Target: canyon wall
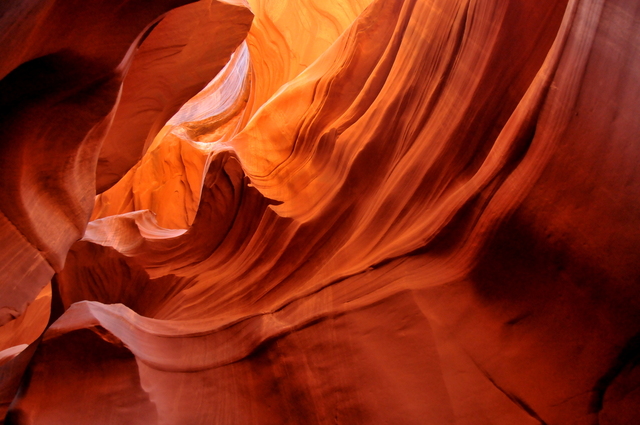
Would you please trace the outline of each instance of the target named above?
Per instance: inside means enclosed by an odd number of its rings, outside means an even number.
[[[124,3],[36,0],[2,5],[2,119],[0,225],[0,415],[6,424],[492,424],[637,424],[640,410],[640,220],[640,7],[632,0],[475,0],[225,1]]]

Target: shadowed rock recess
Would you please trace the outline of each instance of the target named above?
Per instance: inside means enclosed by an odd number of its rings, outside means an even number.
[[[3,0],[0,7],[0,422],[9,425],[94,424],[186,425],[375,424],[464,425],[640,425],[640,6],[637,0],[124,0]]]

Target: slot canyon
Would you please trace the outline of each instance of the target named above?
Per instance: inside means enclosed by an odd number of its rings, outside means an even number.
[[[5,0],[0,3],[0,425],[90,424],[95,425],[379,425],[640,425],[640,1],[628,0]]]

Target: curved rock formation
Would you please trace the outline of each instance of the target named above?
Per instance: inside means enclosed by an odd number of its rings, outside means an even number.
[[[640,175],[638,150],[640,95],[640,9],[630,0],[518,1],[376,0],[369,4],[331,2],[320,7],[311,0],[290,5],[289,16],[278,2],[253,2],[254,27],[218,76],[158,131],[143,158],[113,187],[99,196],[81,241],[75,242],[53,282],[52,318],[38,345],[36,330],[6,356],[13,372],[4,392],[12,398],[7,424],[89,423],[226,424],[635,424],[640,406],[638,363],[640,352]],[[27,369],[16,397],[17,377]],[[27,262],[17,257],[16,270]]]
[[[119,180],[139,159],[166,122],[179,110],[181,106],[200,91],[224,66],[233,52],[245,38],[253,17],[248,8],[223,1],[200,1],[170,11],[145,39],[136,53],[123,84],[121,97],[110,129],[104,139],[97,167],[96,182],[98,193],[103,192]]]
[[[307,0],[286,2],[256,1],[251,5],[256,16],[244,46],[238,50],[231,61],[209,86],[179,111],[156,136],[147,153],[113,188],[98,197],[92,220],[112,215],[148,209],[156,213],[158,222],[168,228],[187,228],[194,220],[199,203],[202,178],[216,143],[230,140],[241,130],[260,107],[283,85],[295,77],[319,56],[355,18],[369,1],[322,1]]]
[[[110,123],[123,76],[129,65],[136,47],[150,25],[167,11],[187,1],[156,1],[151,8],[143,1],[126,1],[117,7],[107,1],[82,2],[43,0],[30,2],[5,2],[2,23],[2,61],[0,91],[0,106],[3,111],[1,124],[0,183],[3,195],[0,202],[3,242],[0,253],[4,280],[0,288],[0,298],[4,300],[0,312],[0,325],[20,315],[28,304],[49,281],[54,271],[62,269],[68,247],[82,236],[93,201],[96,159],[102,138]]]
[[[10,334],[25,325],[12,322],[24,315],[32,316],[29,305],[50,281],[55,271],[62,270],[69,247],[82,236],[94,204],[96,166],[101,145],[114,117],[120,95],[122,81],[136,55],[138,46],[168,11],[189,2],[180,0],[148,2],[142,1],[124,1],[117,4],[107,1],[73,1],[38,0],[28,2],[6,1],[0,7],[0,78],[1,139],[0,150],[0,241],[0,334]],[[11,347],[1,347],[12,351],[1,371],[0,390],[3,416],[15,393],[32,349],[10,361],[26,344],[18,343]],[[244,5],[234,5],[224,10],[242,10],[235,17],[241,22],[227,21],[230,39],[236,38],[238,45],[245,36],[251,16]],[[217,2],[208,1],[199,3],[213,11],[220,9]],[[218,19],[211,19],[208,25],[220,30]],[[35,324],[31,332],[40,333],[39,326]],[[202,47],[201,41],[194,37],[191,41]],[[50,315],[47,307],[45,323]]]

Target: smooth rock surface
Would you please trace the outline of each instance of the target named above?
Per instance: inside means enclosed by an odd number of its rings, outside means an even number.
[[[640,196],[640,118],[640,7],[632,0],[527,1],[523,0],[374,0],[371,4],[300,2],[251,2],[255,21],[246,38],[214,80],[159,129],[144,156],[116,185],[96,198],[92,216],[80,241],[74,242],[52,285],[51,320],[39,344],[17,339],[9,344],[5,393],[13,395],[24,369],[26,377],[8,409],[7,424],[95,423],[100,424],[454,424],[459,425],[636,424],[640,407]]]
[[[96,185],[99,194],[117,182],[139,159],[168,120],[179,110],[181,106],[200,91],[224,66],[233,52],[245,38],[251,24],[253,16],[247,7],[217,0],[213,1],[201,1],[172,10],[157,25],[138,49],[123,84],[121,97],[112,125],[104,139],[96,173]]]

